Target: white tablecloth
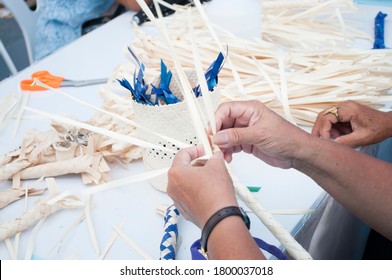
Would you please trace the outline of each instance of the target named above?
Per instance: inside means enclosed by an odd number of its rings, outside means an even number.
[[[129,12],[124,14],[10,78],[0,83],[0,99],[15,91],[20,80],[28,77],[36,70],[48,70],[52,73],[71,79],[84,79],[109,77],[116,66],[127,62],[124,53],[127,43],[131,42],[133,35],[130,23],[133,13]],[[163,233],[163,218],[154,211],[160,203],[172,204],[166,194],[156,190],[147,181],[122,187],[94,195],[92,202],[95,207],[92,213],[92,219],[100,250],[105,246],[113,231],[112,226],[124,220],[125,224],[122,230],[154,259],[159,259],[159,246]],[[233,169],[245,185],[262,186],[262,190],[255,195],[267,209],[273,210],[296,209],[308,209],[314,207],[336,208],[333,201],[324,199],[324,191],[306,176],[294,170],[284,170],[271,167],[247,154],[239,154],[234,158]],[[64,259],[68,258],[91,259],[98,258],[90,239],[86,221],[77,224],[67,235],[63,236],[84,209],[62,210],[46,219],[35,240],[34,257],[48,259]],[[276,215],[276,219],[290,232],[306,237],[302,242],[309,247],[314,258],[341,258],[342,255],[332,252],[330,247],[323,246],[324,230],[331,228],[330,219],[340,226],[342,221],[346,221],[346,214],[342,214],[338,221],[335,214],[331,215],[326,210],[319,223],[312,223],[301,215]],[[28,106],[54,114],[71,116],[83,121],[92,117],[93,112],[51,91],[31,92]],[[21,122],[16,138],[12,138],[13,121],[0,131],[0,154],[4,154],[18,147],[26,131],[33,129],[44,132],[50,128],[50,120],[26,119]],[[190,259],[189,246],[200,237],[200,230],[182,218],[179,223],[179,230],[182,241],[179,247],[178,259]],[[141,259],[140,255],[127,244],[122,238],[118,238],[106,257],[108,259]],[[98,106],[103,105],[99,93],[99,85],[80,88],[69,88],[63,89],[68,93]],[[125,168],[113,164],[111,175],[114,180],[143,172],[145,168],[141,161],[135,161]],[[68,175],[55,178],[60,190],[79,191],[88,187],[83,185],[79,176]],[[281,245],[254,215],[250,214],[252,221],[251,233],[272,244]],[[24,213],[24,200],[8,205],[0,214],[0,223],[5,223]],[[21,233],[17,258],[23,258],[32,232],[31,228]],[[335,229],[335,240],[345,243],[347,239],[341,236],[351,236],[352,230],[351,223],[340,232]],[[0,259],[10,258],[5,242],[0,242]],[[317,224],[313,237],[302,232]],[[0,183],[0,190],[11,187],[11,181]],[[33,207],[35,198],[28,200],[28,206]],[[25,112],[24,116],[31,116]]]

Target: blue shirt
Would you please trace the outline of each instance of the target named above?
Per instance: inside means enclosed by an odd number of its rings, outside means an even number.
[[[37,21],[35,42],[34,49],[34,56],[36,60],[38,60],[48,55],[57,49],[73,41],[81,36],[81,26],[87,20],[101,16],[114,2],[114,0],[40,0],[38,3],[38,9],[40,9],[40,14]]]

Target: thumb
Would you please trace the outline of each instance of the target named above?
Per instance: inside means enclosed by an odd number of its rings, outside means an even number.
[[[363,144],[360,137],[355,133],[349,133],[351,134],[344,135],[336,138],[335,141],[336,143],[347,145],[354,148],[355,147],[357,147],[363,145]]]
[[[252,144],[254,136],[254,131],[252,132],[249,127],[245,127],[247,128],[233,128],[222,130],[216,133],[212,138],[213,143],[217,145],[218,147],[223,148],[229,148],[237,145],[248,144]]]

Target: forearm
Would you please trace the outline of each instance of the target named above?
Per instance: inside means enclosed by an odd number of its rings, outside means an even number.
[[[265,259],[265,258],[240,217],[236,216],[231,216],[224,219],[215,226],[210,235],[207,244],[208,254],[210,259],[242,259],[240,260],[249,259]]]
[[[388,163],[368,156],[362,153],[330,141],[311,136],[307,136],[304,141],[301,149],[297,153],[293,162],[293,167],[309,176],[314,180],[346,208],[355,215],[375,229],[390,239],[392,239],[392,224],[388,221],[392,221],[392,165]]]

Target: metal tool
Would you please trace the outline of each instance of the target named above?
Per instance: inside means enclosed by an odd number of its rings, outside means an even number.
[[[51,74],[48,71],[44,70],[42,71],[38,71],[32,74],[31,79],[22,80],[20,85],[23,90],[34,91],[38,91],[47,90],[47,88],[41,86],[35,83],[35,79],[48,86],[53,88],[66,87],[71,87],[69,86],[77,87],[105,83],[107,80],[107,78],[100,79],[78,80],[69,80],[59,76],[55,76]]]

